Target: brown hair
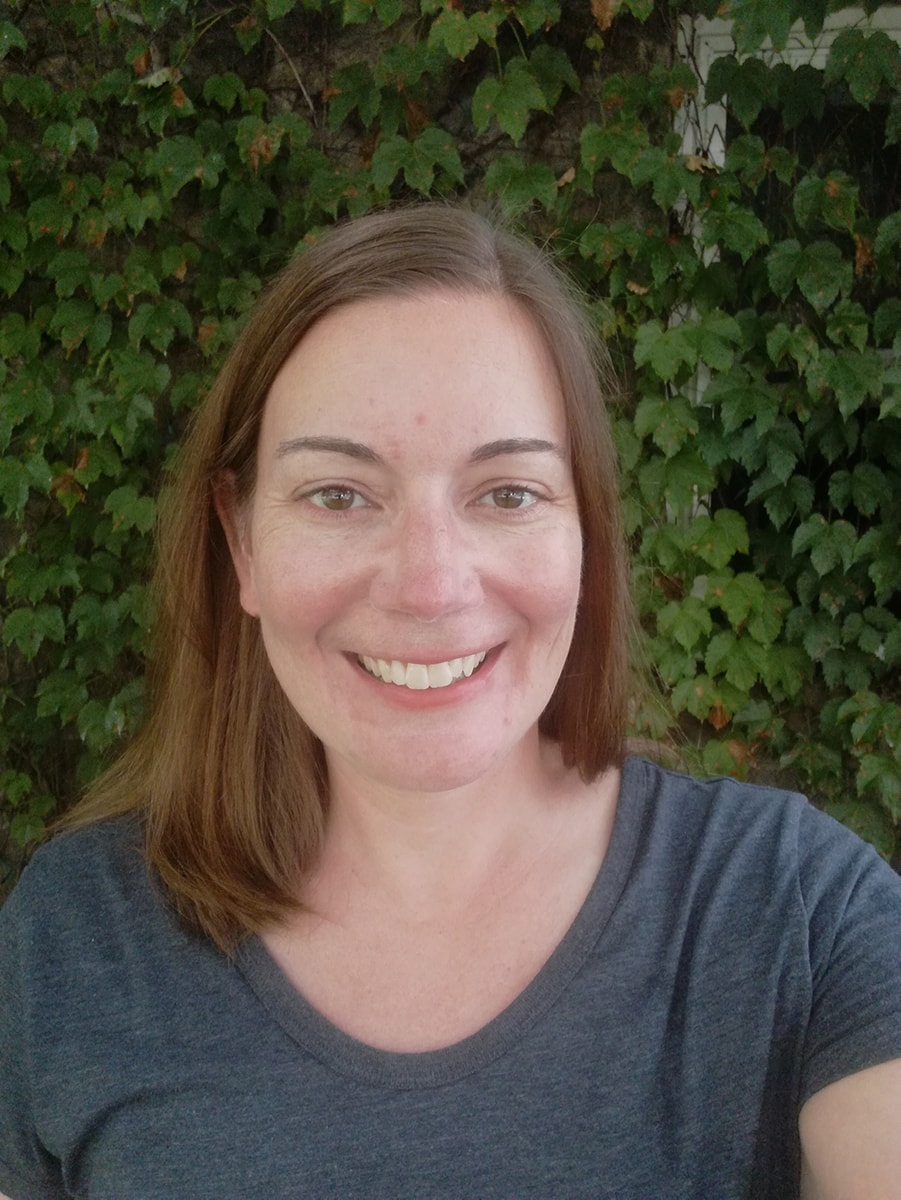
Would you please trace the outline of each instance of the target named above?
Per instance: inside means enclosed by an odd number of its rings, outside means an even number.
[[[548,257],[534,246],[464,209],[432,203],[370,215],[336,228],[293,260],[259,300],[194,421],[162,507],[155,581],[156,634],[148,676],[151,710],[148,722],[116,764],[96,782],[68,825],[138,810],[145,821],[146,853],[184,919],[226,948],[296,907],[298,873],[311,865],[318,851],[328,796],[323,749],[287,701],[268,663],[256,621],[243,612],[224,532],[215,513],[214,496],[226,472],[234,481],[239,505],[253,494],[259,428],[268,390],[289,354],[317,319],[336,307],[379,295],[409,295],[437,287],[510,296],[528,312],[552,353],[564,395],[584,545],[582,592],[570,655],[539,725],[545,735],[560,742],[565,761],[588,779],[622,759],[628,698],[627,645],[630,621],[625,556],[618,515],[617,474],[602,393],[614,385],[608,360],[572,287]]]

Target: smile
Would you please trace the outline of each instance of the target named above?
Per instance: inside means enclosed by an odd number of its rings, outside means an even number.
[[[359,655],[358,660],[368,673],[386,683],[390,683],[413,690],[423,690],[447,687],[462,678],[471,676],[486,658],[487,650],[479,653],[434,664],[404,663],[397,660],[390,661]]]

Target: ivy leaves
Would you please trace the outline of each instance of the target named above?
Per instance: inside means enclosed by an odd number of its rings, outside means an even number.
[[[0,617],[0,818],[21,843],[38,835],[57,801],[65,804],[141,717],[141,662],[149,616],[144,584],[157,495],[179,433],[267,276],[327,223],[393,201],[435,195],[502,207],[565,260],[589,293],[598,322],[632,388],[632,399],[612,402],[641,619],[666,721],[641,709],[635,729],[655,738],[677,725],[697,736],[696,769],[739,773],[779,766],[891,854],[898,822],[901,510],[901,302],[898,298],[901,213],[877,210],[853,154],[804,156],[805,132],[838,94],[844,114],[871,111],[888,146],[901,140],[901,87],[896,43],[861,22],[835,36],[823,66],[770,65],[754,52],[764,35],[780,46],[797,20],[815,37],[835,5],[819,0],[730,0],[736,54],[714,59],[706,81],[672,55],[667,21],[651,21],[651,1],[565,5],[555,0],[478,0],[256,0],[214,13],[194,0],[127,0],[114,6],[47,0],[45,26],[23,5],[0,23]],[[725,162],[692,142],[690,113],[702,90],[730,113]],[[620,31],[642,42],[642,64],[613,56]],[[38,50],[52,34],[53,56]]]

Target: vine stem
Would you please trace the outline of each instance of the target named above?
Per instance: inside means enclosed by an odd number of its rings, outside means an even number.
[[[316,112],[315,107],[307,90],[300,76],[292,59],[282,44],[272,31],[268,26],[265,31],[281,53],[288,65],[303,96],[313,116],[315,123],[316,117]]]

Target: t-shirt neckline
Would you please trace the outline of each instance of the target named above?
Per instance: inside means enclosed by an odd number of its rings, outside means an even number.
[[[630,873],[640,833],[640,797],[647,792],[641,781],[648,764],[630,757],[624,764],[610,844],[592,887],[564,937],[535,977],[507,1007],[478,1031],[443,1049],[418,1052],[397,1052],[374,1048],[342,1031],[313,1007],[287,978],[257,935],[245,939],[236,952],[236,965],[272,1020],[301,1048],[332,1069],[368,1084],[408,1089],[434,1087],[450,1084],[484,1067],[505,1053],[558,999],[597,944],[614,911]]]

